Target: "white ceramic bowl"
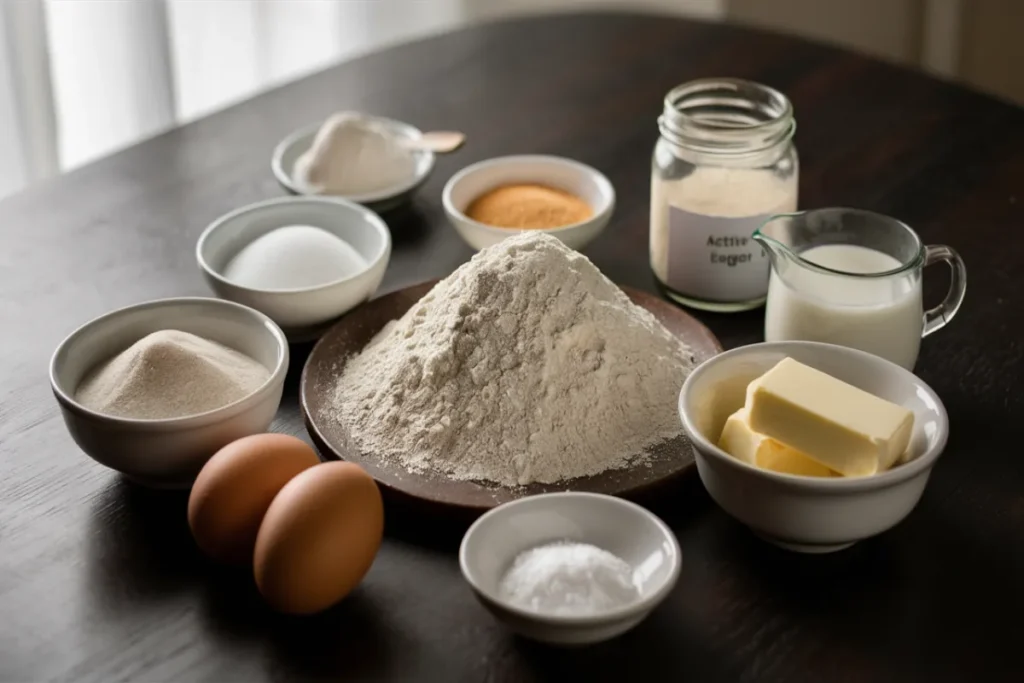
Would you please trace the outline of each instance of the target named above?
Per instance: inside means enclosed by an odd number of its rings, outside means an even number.
[[[947,442],[949,420],[936,392],[912,373],[882,358],[851,348],[813,342],[794,341],[753,344],[719,354],[700,365],[684,383],[679,402],[680,417],[693,445],[699,476],[710,495],[723,509],[770,542],[797,552],[820,553],[843,549],[860,540],[882,533],[903,520],[919,502],[932,468]],[[819,478],[781,474],[756,468],[730,456],[716,445],[726,418],[743,404],[747,384],[787,356],[913,411],[915,418],[913,438],[905,461],[875,476],[854,478]]]
[[[583,645],[610,639],[636,626],[671,592],[680,574],[681,554],[677,540],[669,528],[653,514],[636,504],[607,495],[577,492],[566,492],[531,496],[499,506],[480,517],[469,529],[462,540],[459,556],[461,571],[481,603],[511,630],[527,638],[558,645]],[[499,596],[499,582],[518,554],[536,546],[564,540],[592,544],[615,554],[632,566],[641,596],[637,603],[591,616],[557,616],[540,614],[508,603]]]
[[[593,213],[591,219],[571,225],[542,231],[558,238],[572,249],[581,250],[601,233],[607,225],[615,207],[615,191],[609,180],[598,170],[574,160],[554,156],[536,155],[519,155],[494,158],[473,164],[456,173],[443,188],[442,202],[449,220],[463,239],[476,250],[485,248],[521,231],[513,229],[493,227],[470,219],[464,213],[474,199],[494,188],[508,184],[536,183],[558,188],[578,196],[591,206]]]
[[[269,318],[251,308],[212,298],[174,298],[154,301],[119,309],[86,323],[70,334],[57,348],[50,362],[50,382],[66,425],[76,443],[94,460],[140,483],[159,488],[188,487],[208,459],[223,446],[239,438],[266,431],[278,410],[289,361],[289,349],[282,331]],[[270,373],[268,380],[253,393],[227,406],[197,415],[171,419],[131,419],[104,415],[81,405],[73,398],[83,378],[100,363],[121,352],[146,335],[166,328],[189,332],[232,348],[260,362]]]
[[[378,215],[362,206],[343,199],[311,196],[272,199],[245,206],[217,219],[201,234],[196,249],[197,261],[209,285],[219,296],[254,308],[267,315],[282,327],[290,341],[305,341],[316,338],[340,316],[371,297],[380,285],[390,257],[391,239],[387,226]],[[289,225],[307,225],[321,228],[343,239],[365,259],[368,265],[364,270],[319,286],[293,289],[256,289],[236,284],[221,275],[228,263],[243,247],[272,230]]]
[[[304,127],[284,138],[274,149],[271,164],[273,173],[280,184],[291,193],[302,195],[314,195],[295,171],[296,161],[310,149],[322,122]],[[417,150],[412,153],[415,161],[415,172],[409,179],[393,186],[376,192],[357,195],[338,195],[345,199],[362,204],[377,212],[388,211],[408,201],[419,187],[425,182],[434,168],[435,154],[428,150]],[[423,135],[420,130],[406,123],[382,117],[369,116],[398,138],[417,139]]]

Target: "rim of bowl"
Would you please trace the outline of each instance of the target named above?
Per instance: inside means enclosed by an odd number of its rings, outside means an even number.
[[[692,371],[680,391],[677,408],[688,437],[699,444],[704,453],[731,467],[754,473],[766,479],[792,488],[820,492],[826,490],[841,493],[853,493],[884,488],[904,482],[931,468],[945,448],[949,434],[948,415],[944,405],[935,391],[925,382],[908,370],[885,359],[860,350],[827,343],[809,341],[756,342],[723,352],[705,361]],[[918,456],[881,473],[867,476],[823,478],[781,473],[763,469],[739,460],[725,452],[696,429],[686,409],[686,399],[699,377],[716,364],[747,355],[756,350],[781,350],[795,346],[827,348],[859,357],[863,360],[881,365],[927,393],[936,405],[940,426],[940,433],[935,443]]]
[[[347,199],[331,196],[301,195],[263,200],[237,208],[217,218],[204,229],[197,242],[195,252],[197,262],[203,271],[220,282],[245,291],[267,294],[290,294],[307,293],[322,290],[355,280],[374,268],[383,260],[389,257],[392,246],[392,239],[386,223],[378,214],[366,207]],[[377,231],[383,239],[383,246],[376,258],[362,269],[350,275],[323,284],[307,287],[270,289],[245,286],[233,281],[214,269],[207,261],[203,253],[205,243],[212,234],[230,222],[248,213],[257,213],[273,206],[304,203],[325,204],[352,209],[361,213],[366,225]]]
[[[608,178],[598,169],[573,159],[554,155],[508,155],[481,160],[465,167],[452,176],[445,185],[442,192],[442,203],[445,210],[477,228],[497,234],[507,235],[511,233],[538,232],[553,234],[581,227],[604,217],[614,210],[616,199],[614,187]],[[502,164],[527,161],[545,161],[575,168],[591,176],[604,191],[603,196],[607,198],[599,209],[595,209],[593,215],[582,221],[554,228],[508,228],[489,225],[470,218],[462,211],[454,207],[451,197],[454,187],[470,175],[482,169]],[[538,178],[537,183],[543,184]]]
[[[236,410],[244,404],[269,392],[273,386],[283,379],[290,361],[289,346],[285,334],[273,320],[261,312],[239,303],[213,297],[171,297],[134,304],[107,312],[80,325],[63,339],[52,354],[49,366],[49,376],[51,387],[60,402],[68,408],[94,419],[125,426],[170,428],[181,427],[193,428],[217,421],[226,413]],[[113,319],[141,310],[166,306],[175,304],[198,304],[233,308],[253,317],[273,336],[278,345],[278,358],[274,369],[260,386],[248,394],[229,404],[207,411],[179,417],[157,419],[120,417],[96,411],[81,404],[57,380],[57,358],[73,345],[78,337],[88,329],[101,325]],[[96,368],[95,364],[87,372]]]
[[[506,503],[490,510],[477,519],[464,534],[459,550],[459,564],[463,578],[475,592],[501,608],[522,618],[557,625],[589,625],[616,621],[650,611],[662,601],[674,587],[681,573],[682,553],[678,540],[667,524],[656,515],[640,505],[616,496],[589,492],[566,491],[533,495]],[[474,579],[467,557],[467,547],[475,534],[479,533],[479,527],[490,517],[507,513],[512,507],[535,505],[538,500],[552,497],[583,499],[602,499],[624,508],[638,511],[644,519],[653,524],[670,543],[674,553],[669,575],[663,583],[650,594],[633,603],[591,615],[555,615],[540,613],[516,606],[483,588]]]
[[[275,147],[272,154],[271,165],[273,173],[278,181],[288,190],[298,195],[308,197],[337,197],[360,203],[368,203],[379,202],[394,198],[417,187],[432,171],[436,162],[436,156],[431,150],[418,150],[414,152],[426,158],[427,162],[422,171],[417,171],[410,180],[387,189],[370,193],[346,195],[336,194],[317,194],[306,191],[300,183],[284,168],[283,159],[286,152],[306,137],[315,136],[326,119],[319,122],[306,125],[294,131],[281,140]],[[420,138],[424,134],[417,127],[399,120],[359,112],[361,116],[376,121],[397,132],[403,137],[414,140]]]

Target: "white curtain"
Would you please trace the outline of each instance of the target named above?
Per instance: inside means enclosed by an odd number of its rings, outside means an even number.
[[[0,197],[58,171],[59,166],[50,64],[45,39],[45,18],[41,2],[0,2]]]
[[[0,0],[0,197],[40,179],[80,165],[162,131],[251,96],[260,91],[388,43],[449,28],[463,20],[463,0]]]
[[[280,83],[387,44],[454,27],[467,20],[550,10],[570,11],[616,7],[668,11],[709,16],[720,12],[725,0],[0,0],[0,198],[39,180],[90,161],[173,126],[217,110]]]

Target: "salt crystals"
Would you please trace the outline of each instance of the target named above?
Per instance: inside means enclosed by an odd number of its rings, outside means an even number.
[[[514,606],[544,614],[564,616],[585,616],[598,614],[636,602],[641,595],[633,579],[633,571],[629,564],[612,553],[590,544],[571,542],[555,542],[527,550],[517,556],[501,581],[499,589],[501,597]]]

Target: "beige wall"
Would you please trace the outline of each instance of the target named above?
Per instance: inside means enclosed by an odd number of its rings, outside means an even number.
[[[961,23],[961,43],[958,73],[962,79],[982,89],[1014,100],[1024,105],[1024,0],[967,0],[964,5],[965,10]]]
[[[896,61],[916,63],[920,52],[922,17],[922,0],[728,0],[726,12],[730,20],[774,29],[832,42]]]
[[[486,19],[507,16],[556,12],[567,12],[608,9],[631,10],[641,12],[655,12],[710,19],[719,19],[723,17],[728,0],[463,0],[472,18]]]
[[[960,81],[1024,105],[1024,0],[462,0],[472,18],[490,18],[512,14],[613,8],[662,12],[714,20],[723,19],[795,34],[840,45],[904,64],[925,69],[945,77]]]
[[[923,68],[1024,105],[1024,0],[727,0],[726,14],[730,20],[762,26],[839,44],[902,63]]]

